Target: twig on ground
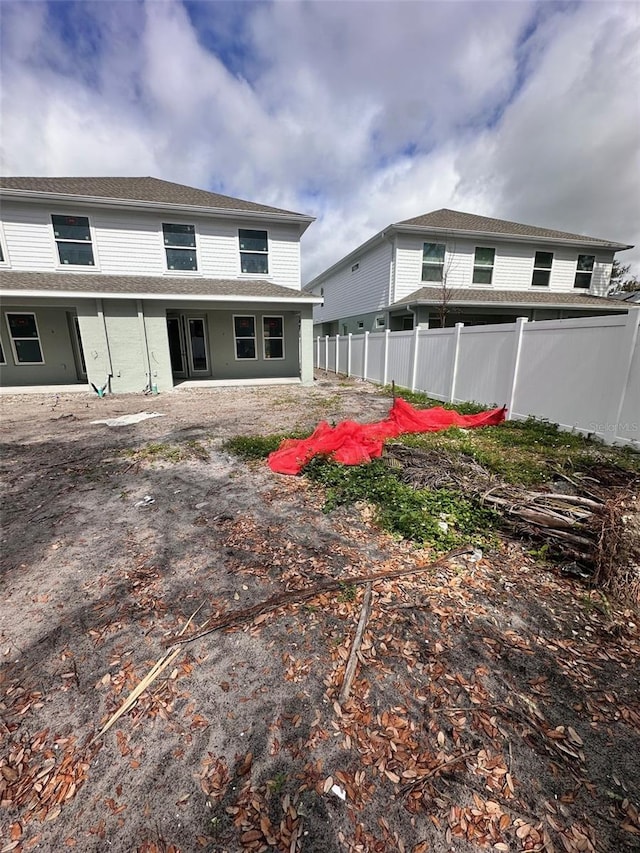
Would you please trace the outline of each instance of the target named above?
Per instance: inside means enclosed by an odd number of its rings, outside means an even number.
[[[300,604],[327,592],[339,591],[345,582],[355,586],[395,578],[426,571],[442,566],[450,559],[473,552],[473,548],[468,546],[463,548],[454,550],[435,561],[426,565],[356,577],[347,577],[340,580],[330,581],[308,589],[295,590],[277,595],[249,608],[230,612],[216,619],[207,626],[206,621],[198,633],[182,639],[181,635],[167,639],[164,644],[167,648],[192,642],[218,630],[247,623],[262,615],[272,613],[291,604]]]
[[[358,652],[361,646],[363,635],[371,612],[372,600],[372,582],[366,583],[364,599],[355,635],[351,647],[343,682],[338,699],[339,704],[343,704],[349,697],[355,674],[358,658]]]

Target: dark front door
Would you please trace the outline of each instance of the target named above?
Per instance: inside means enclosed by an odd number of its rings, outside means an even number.
[[[172,373],[175,378],[193,378],[209,376],[211,371],[207,337],[207,327],[206,318],[202,316],[192,316],[182,313],[173,313],[167,315],[167,327]]]

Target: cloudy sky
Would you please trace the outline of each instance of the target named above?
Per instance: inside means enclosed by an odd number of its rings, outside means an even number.
[[[305,281],[387,224],[444,207],[602,237],[639,246],[618,257],[640,274],[640,3],[636,2],[392,2],[357,2],[330,0],[266,2],[180,2],[176,0],[107,0],[75,3],[2,0],[1,169],[5,175],[151,175],[314,215],[318,219],[302,240]]]

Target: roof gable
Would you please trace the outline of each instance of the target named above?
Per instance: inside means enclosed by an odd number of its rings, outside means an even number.
[[[0,189],[21,190],[25,192],[81,196],[87,198],[99,198],[162,204],[182,205],[261,213],[270,213],[293,216],[304,216],[298,213],[200,189],[151,177],[0,177]]]
[[[396,223],[395,226],[414,226],[427,229],[431,228],[455,231],[488,233],[523,238],[545,238],[555,240],[566,240],[587,243],[609,244],[613,246],[620,245],[609,240],[566,232],[472,214],[444,208]]]

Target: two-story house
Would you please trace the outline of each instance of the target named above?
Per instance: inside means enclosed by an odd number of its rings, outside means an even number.
[[[114,393],[172,388],[175,384],[200,380],[235,382],[260,380],[312,382],[312,308],[322,300],[300,291],[300,239],[313,217],[153,178],[63,178],[13,177],[0,179],[0,381],[3,386],[93,385]]]
[[[626,312],[620,302],[606,298],[615,252],[633,247],[606,240],[443,209],[388,226],[305,285],[304,290],[324,299],[323,305],[314,309],[315,334],[343,334],[390,329],[394,331],[414,328],[416,324],[425,328],[462,322],[468,325],[511,322],[522,315],[530,320],[552,319]]]

